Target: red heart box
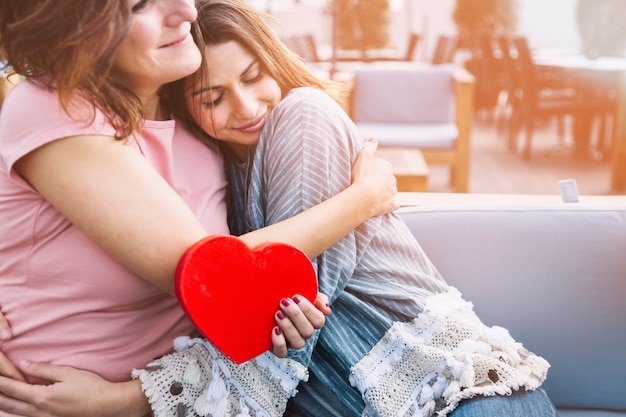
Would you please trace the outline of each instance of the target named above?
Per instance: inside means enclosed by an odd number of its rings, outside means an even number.
[[[316,275],[311,262],[303,252],[290,245],[274,243],[251,249],[241,240],[233,236],[214,235],[201,240],[189,248],[182,257],[176,270],[175,291],[180,304],[196,326],[216,347],[238,364],[245,362],[272,348],[271,331],[276,325],[274,317],[282,298],[299,294],[314,302],[318,291]]]

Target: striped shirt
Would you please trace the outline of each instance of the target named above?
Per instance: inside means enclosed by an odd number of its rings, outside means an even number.
[[[324,328],[303,349],[291,352],[293,358],[308,366],[325,383],[342,393],[342,400],[359,415],[364,406],[361,395],[348,381],[350,370],[382,337],[395,321],[409,321],[420,313],[427,298],[448,288],[407,227],[394,213],[369,219],[320,256],[314,260],[321,292],[329,296],[333,312],[327,319]],[[300,88],[291,91],[272,112],[256,148],[251,150],[247,163],[242,166],[229,163],[229,173],[234,197],[230,215],[232,233],[241,234],[287,219],[337,194],[350,184],[352,164],[365,142],[352,122],[336,103],[325,94],[312,88]]]

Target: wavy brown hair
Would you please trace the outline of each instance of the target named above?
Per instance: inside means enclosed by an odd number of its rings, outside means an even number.
[[[57,90],[62,107],[68,115],[72,116],[72,106],[86,102],[94,108],[99,108],[108,116],[109,120],[116,129],[118,138],[123,138],[140,129],[143,117],[141,102],[131,91],[115,80],[111,72],[114,54],[130,28],[132,16],[128,0],[2,0],[0,11],[0,57],[16,72],[45,87]]]
[[[342,83],[320,79],[314,76],[299,58],[286,47],[269,25],[271,18],[255,9],[244,0],[196,0],[198,15],[193,33],[203,55],[202,65],[198,71],[184,80],[177,81],[169,85],[168,90],[172,113],[200,136],[205,135],[195,122],[190,112],[186,110],[185,89],[193,85],[208,85],[208,71],[204,54],[204,48],[209,45],[218,45],[232,41],[236,41],[249,51],[253,56],[257,57],[270,76],[275,79],[284,95],[294,88],[301,87],[312,87],[322,90],[338,101],[346,90]]]

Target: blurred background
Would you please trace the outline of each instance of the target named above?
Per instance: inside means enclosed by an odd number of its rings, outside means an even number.
[[[562,179],[574,178],[582,194],[626,194],[626,155],[621,98],[626,70],[626,0],[250,0],[253,5],[276,19],[274,27],[286,44],[321,76],[348,81],[362,67],[383,62],[409,62],[424,66],[446,65],[467,70],[474,78],[474,84],[467,192],[541,194],[558,193],[557,182]],[[428,163],[428,191],[455,191],[447,168]],[[519,60],[524,48],[528,48],[530,64]]]
[[[284,43],[319,76],[345,82],[350,93],[343,106],[366,136],[365,124],[374,131],[390,160],[402,170],[406,169],[406,179],[412,191],[533,194],[559,194],[558,181],[574,179],[582,195],[626,195],[626,0],[249,0],[254,7],[273,17],[273,27]],[[9,68],[0,68],[0,102],[20,77],[10,76]],[[456,114],[434,121],[448,110],[435,107],[449,104]],[[365,75],[376,81],[358,82]],[[410,71],[415,77],[399,80]],[[366,120],[373,112],[376,120]],[[450,78],[441,85],[442,76]]]
[[[291,34],[312,33],[320,48],[330,53],[333,34],[333,10],[347,4],[354,10],[368,10],[361,14],[365,26],[372,31],[370,16],[386,16],[387,26],[378,28],[387,35],[385,47],[401,51],[406,47],[407,35],[412,32],[419,33],[421,37],[418,58],[427,61],[434,50],[439,35],[454,35],[467,30],[502,30],[525,35],[532,47],[537,49],[550,48],[582,50],[584,43],[596,43],[608,52],[622,55],[626,54],[625,20],[626,14],[626,1],[617,0],[426,0],[250,0],[253,5],[278,19],[277,31],[285,37]],[[358,12],[350,17],[339,16],[338,20],[350,20],[359,18]]]

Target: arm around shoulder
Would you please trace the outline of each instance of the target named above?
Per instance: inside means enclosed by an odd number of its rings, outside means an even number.
[[[242,236],[243,239],[251,248],[270,241],[278,241],[296,246],[311,258],[319,255],[369,218],[388,213],[398,208],[395,198],[397,193],[396,182],[389,163],[374,156],[377,145],[374,140],[369,140],[353,165],[351,185],[343,191],[323,202],[291,218]]]

